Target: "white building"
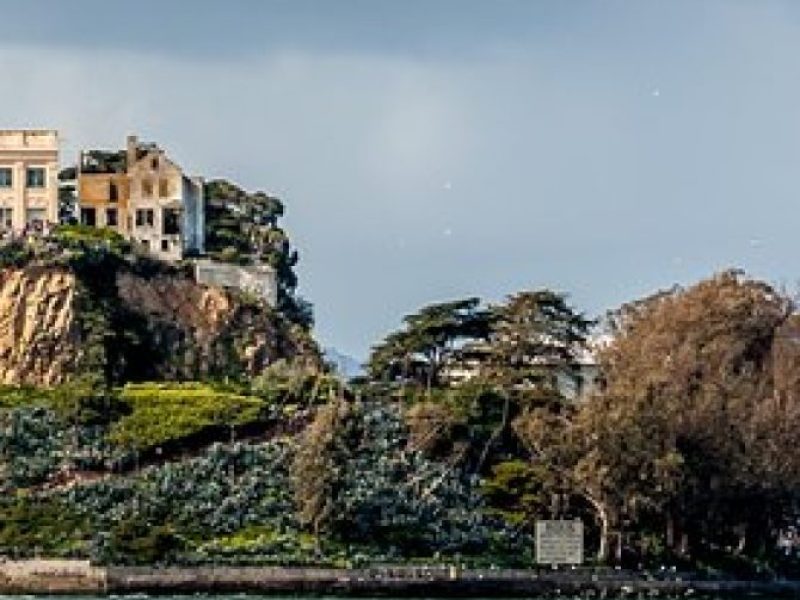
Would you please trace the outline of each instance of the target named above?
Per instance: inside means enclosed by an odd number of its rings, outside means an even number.
[[[0,230],[19,233],[31,228],[39,229],[58,222],[58,188],[59,148],[58,132],[54,130],[21,129],[19,130],[0,130]]]

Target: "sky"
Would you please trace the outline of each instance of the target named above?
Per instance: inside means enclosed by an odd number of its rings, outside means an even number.
[[[162,145],[189,173],[224,178],[280,196],[288,208],[284,223],[300,253],[300,292],[314,304],[319,340],[363,360],[374,342],[399,325],[402,316],[428,303],[475,295],[495,303],[514,291],[547,287],[568,293],[574,306],[592,316],[675,283],[690,283],[732,266],[794,291],[800,276],[800,3],[793,1],[615,0],[138,0],[134,2],[83,0],[0,0],[4,32],[0,40],[0,127],[53,127],[62,134],[62,163],[73,162],[80,147],[121,147],[130,132]]]

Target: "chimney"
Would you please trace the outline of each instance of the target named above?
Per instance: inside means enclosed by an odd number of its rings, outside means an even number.
[[[138,140],[137,136],[133,135],[129,135],[127,138],[127,143],[126,148],[127,152],[126,156],[127,162],[127,167],[129,168],[135,163],[136,159],[136,152],[138,144]]]

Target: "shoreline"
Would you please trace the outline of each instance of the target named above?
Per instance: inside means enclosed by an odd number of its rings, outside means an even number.
[[[93,595],[231,593],[248,593],[270,595],[320,595],[418,597],[448,597],[615,596],[619,597],[645,594],[649,596],[800,596],[800,580],[754,581],[731,579],[709,579],[677,573],[656,577],[651,573],[603,569],[582,568],[553,570],[537,569],[519,570],[461,569],[444,567],[383,567],[348,569],[289,567],[103,567],[91,565],[88,561],[28,560],[0,562],[0,594]]]

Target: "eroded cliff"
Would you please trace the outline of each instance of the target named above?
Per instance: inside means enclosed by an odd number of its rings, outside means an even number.
[[[78,374],[97,373],[114,382],[149,378],[162,379],[188,379],[256,374],[278,358],[313,357],[313,348],[307,345],[309,340],[262,304],[222,289],[197,284],[190,277],[178,273],[145,275],[124,269],[111,271],[105,265],[99,270],[77,273],[68,267],[38,266],[0,270],[0,383],[53,386],[71,379]]]

